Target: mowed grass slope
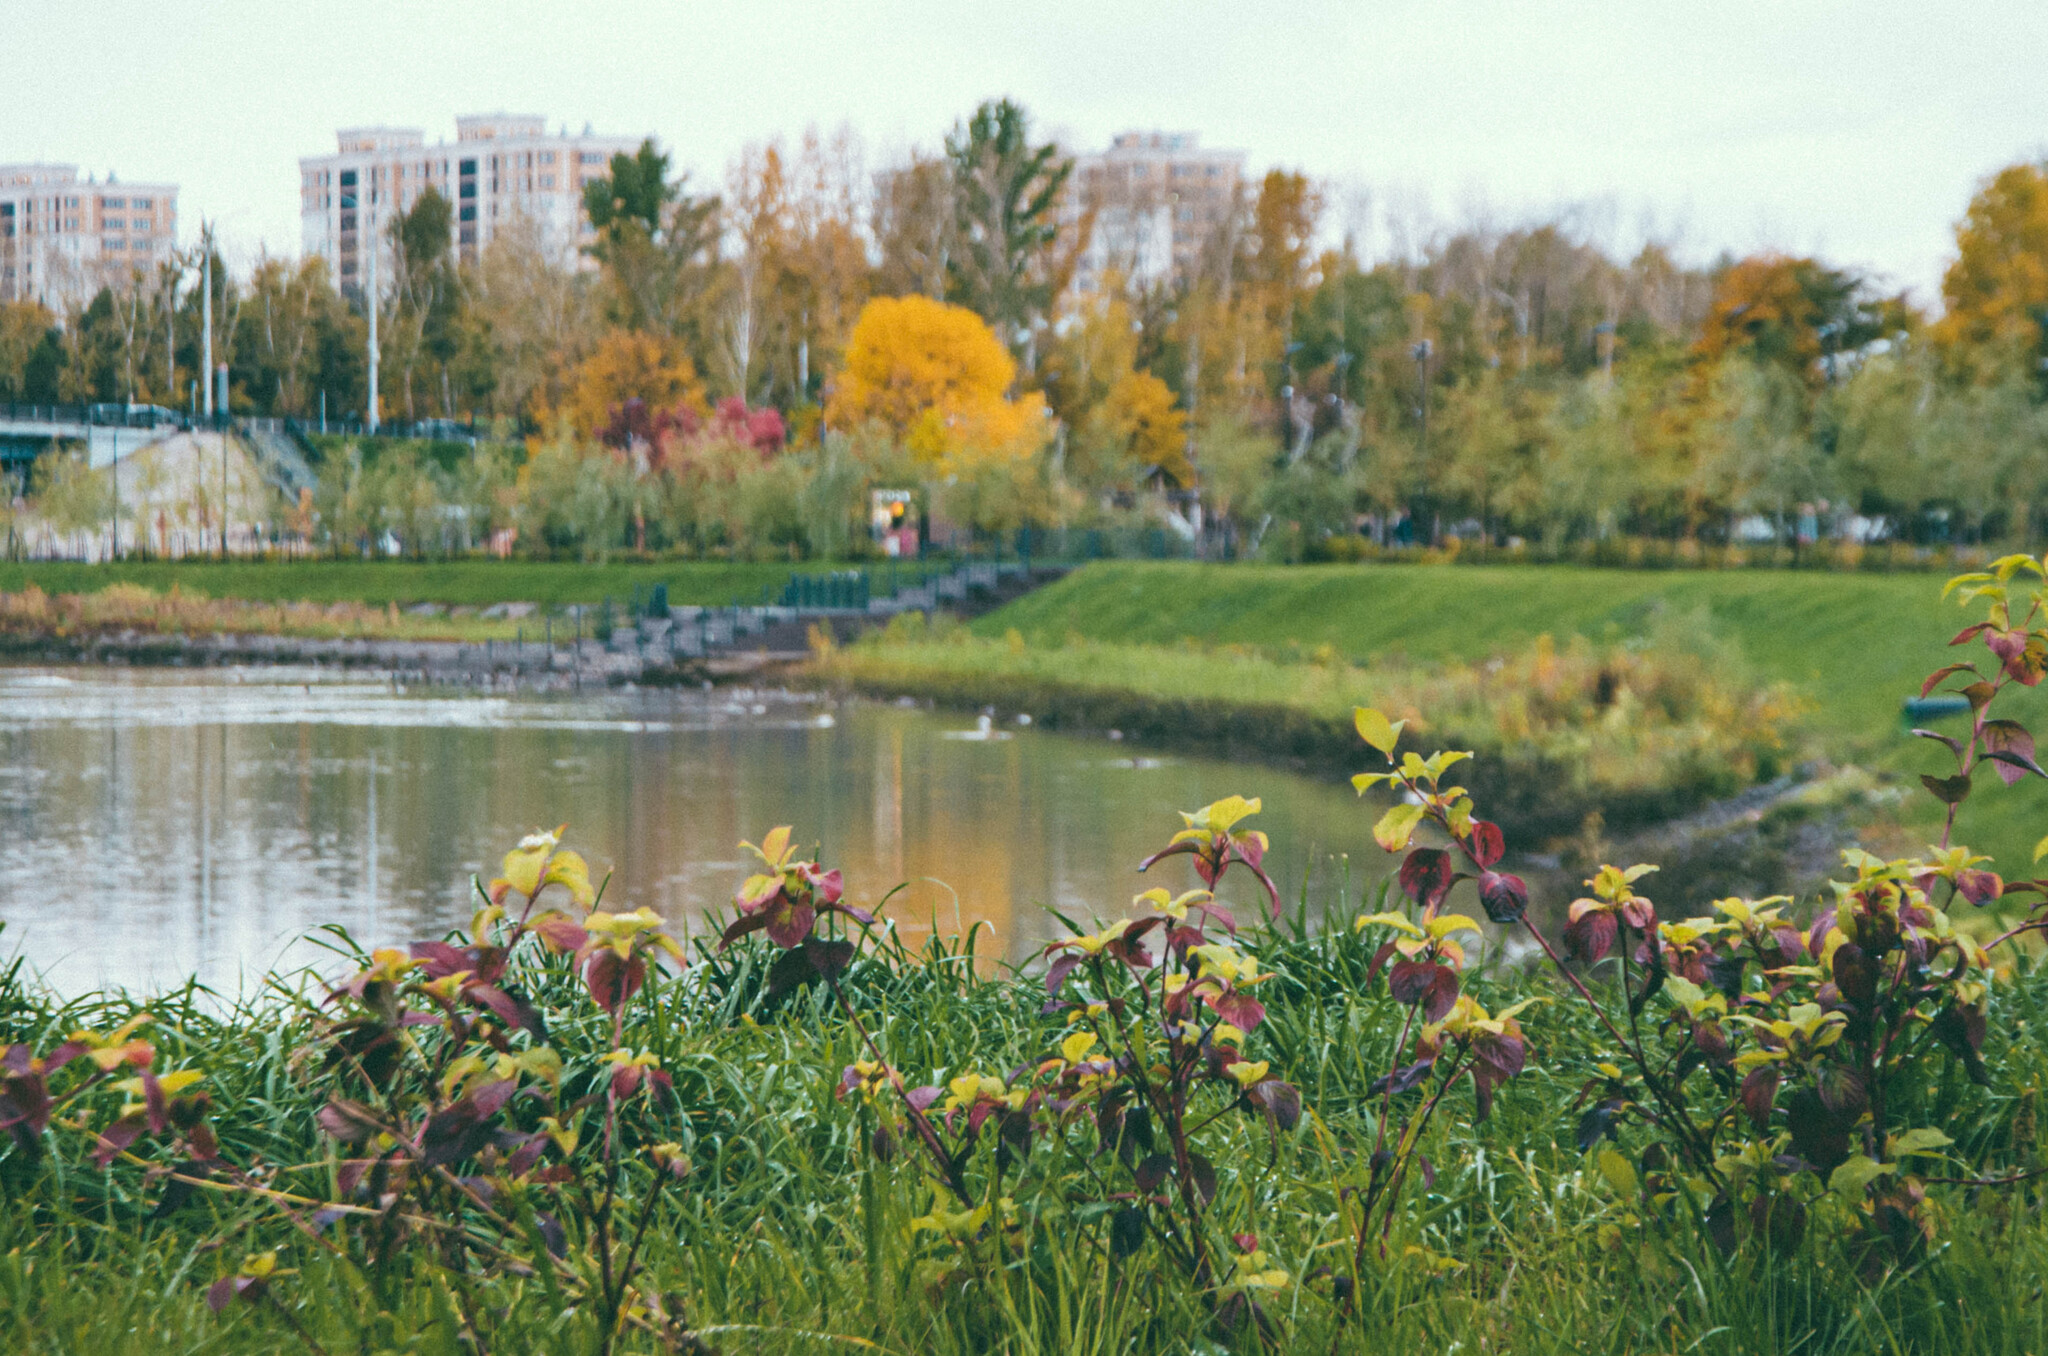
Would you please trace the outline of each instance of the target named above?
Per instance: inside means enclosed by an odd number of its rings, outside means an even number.
[[[1953,602],[1940,603],[1941,576],[1753,571],[1630,571],[1559,566],[1356,565],[1283,567],[1118,562],[1093,564],[978,621],[976,630],[995,637],[1014,627],[1034,644],[1057,644],[1069,633],[1120,643],[1246,645],[1272,651],[1328,644],[1354,663],[1389,658],[1478,660],[1523,649],[1539,635],[1616,641],[1643,633],[1659,604],[1683,614],[1702,613],[1718,636],[1735,642],[1761,677],[1798,684],[1822,724],[1840,733],[1887,734],[1897,727],[1900,701],[1950,654],[1944,643],[1967,619]]]
[[[1659,612],[1705,625],[1720,640],[1733,643],[1759,679],[1788,681],[1809,704],[1807,723],[1830,756],[1898,772],[1947,771],[1947,753],[1907,735],[1900,705],[1932,670],[1954,660],[1988,658],[1981,645],[1950,650],[1946,641],[1976,615],[1941,597],[1943,575],[1775,571],[1633,571],[1563,566],[1345,565],[1300,567],[1108,562],[1090,565],[975,622],[976,631],[994,638],[1015,629],[1032,645],[1057,646],[1070,634],[1122,644],[1252,646],[1277,657],[1327,644],[1353,663],[1392,658],[1475,661],[1523,650],[1539,635],[1619,642],[1644,633]],[[1961,815],[1962,837],[1997,853],[2006,875],[2028,874],[2026,855],[2048,827],[2048,789],[2029,782],[2008,791],[1987,774]],[[2048,701],[2039,690],[2012,689],[1999,710],[2048,737]],[[1915,826],[1931,827],[1933,816],[1915,811]]]

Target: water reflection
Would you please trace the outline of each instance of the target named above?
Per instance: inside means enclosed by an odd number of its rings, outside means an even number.
[[[616,867],[608,903],[651,906],[677,924],[725,904],[746,867],[735,845],[785,821],[846,871],[851,898],[871,903],[906,879],[888,912],[910,928],[990,923],[998,950],[1020,959],[1057,928],[1045,907],[1084,917],[1118,912],[1141,882],[1131,868],[1178,824],[1172,814],[1233,792],[1263,795],[1279,880],[1328,899],[1344,867],[1332,852],[1363,845],[1372,873],[1383,871],[1364,813],[1348,791],[1276,771],[1189,760],[1133,758],[1114,745],[1019,729],[1010,740],[945,739],[972,720],[867,703],[841,707],[752,693],[595,693],[572,696],[483,696],[400,690],[380,681],[307,671],[0,670],[0,952],[20,951],[61,989],[167,986],[191,974],[230,989],[272,965],[317,955],[297,938],[335,922],[367,941],[408,941],[465,922],[473,905],[467,884],[523,831],[563,822],[597,868]]]

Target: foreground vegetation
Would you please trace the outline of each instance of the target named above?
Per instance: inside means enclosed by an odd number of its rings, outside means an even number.
[[[2048,571],[2024,558],[1959,582],[1979,616],[1925,687],[1957,686],[1974,714],[1924,781],[1944,810],[1937,842],[1909,860],[1846,853],[1838,885],[1807,910],[1784,898],[1724,899],[1697,918],[1659,916],[1651,866],[1601,866],[1554,935],[1502,861],[1508,840],[1463,785],[1467,754],[1419,751],[1403,721],[1356,709],[1360,789],[1393,792],[1370,835],[1399,868],[1362,898],[1285,907],[1264,871],[1258,802],[1232,796],[1184,815],[1122,918],[1078,927],[1046,948],[1043,975],[985,974],[970,937],[914,954],[784,827],[765,834],[724,931],[686,949],[648,909],[622,910],[556,833],[534,833],[506,855],[465,934],[367,953],[337,934],[335,979],[284,981],[224,1013],[192,989],[145,1005],[117,995],[61,1003],[9,973],[0,989],[1,1332],[22,1350],[812,1351],[1570,1351],[2033,1352],[2048,1340],[2048,1243],[2037,1119],[2048,980],[2013,942],[2048,928],[2040,907],[1986,947],[1958,928],[1962,916],[2038,903],[2048,881],[2003,880],[1953,838],[1976,789],[2047,774],[2005,702],[2048,677]],[[1544,959],[1533,971],[1500,966],[1482,941],[1524,943]]]

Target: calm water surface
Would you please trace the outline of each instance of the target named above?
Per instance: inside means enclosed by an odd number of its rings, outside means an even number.
[[[784,822],[846,872],[849,897],[868,904],[907,880],[888,912],[910,930],[988,922],[1002,951],[1019,959],[1060,928],[1046,908],[1084,917],[1115,915],[1146,881],[1131,869],[1180,825],[1174,814],[1232,793],[1263,796],[1277,880],[1330,899],[1354,850],[1372,876],[1384,871],[1367,815],[1348,790],[1265,768],[1133,755],[1117,744],[1019,729],[1000,739],[973,739],[971,719],[867,703],[836,705],[767,694],[630,692],[495,697],[398,688],[378,680],[282,669],[189,672],[0,668],[0,955],[22,954],[59,989],[167,987],[191,976],[233,990],[273,966],[317,959],[304,934],[335,922],[369,944],[414,940],[465,923],[475,902],[469,886],[524,831],[569,822],[568,843],[614,874],[608,904],[652,907],[678,927],[726,904],[747,867],[735,844]],[[1187,889],[1193,876],[1179,863],[1163,884]]]

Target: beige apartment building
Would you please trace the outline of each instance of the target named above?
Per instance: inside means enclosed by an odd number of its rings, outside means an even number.
[[[76,165],[21,164],[0,166],[0,301],[36,300],[55,309],[90,296],[98,287],[123,281],[135,271],[147,271],[168,260],[175,248],[177,185],[122,183],[111,173],[103,184],[89,176],[81,183]]]
[[[302,250],[328,259],[338,284],[346,290],[363,286],[367,272],[366,239],[380,241],[379,266],[389,266],[388,224],[394,211],[408,210],[431,186],[454,206],[453,239],[460,258],[473,260],[497,232],[522,219],[537,225],[544,239],[566,255],[575,255],[593,236],[581,204],[584,184],[607,173],[612,155],[636,151],[641,139],[558,132],[550,136],[540,116],[495,114],[457,118],[457,140],[426,145],[422,129],[378,127],[340,130],[336,154],[301,158]]]
[[[1089,244],[1077,267],[1074,285],[1080,292],[1095,292],[1112,272],[1141,287],[1170,281],[1191,271],[1208,241],[1236,209],[1246,156],[1242,151],[1201,148],[1195,133],[1133,132],[1116,135],[1107,151],[1076,156],[1072,193],[1066,194],[1067,214],[1076,221],[1085,208],[1093,207],[1096,216]]]

